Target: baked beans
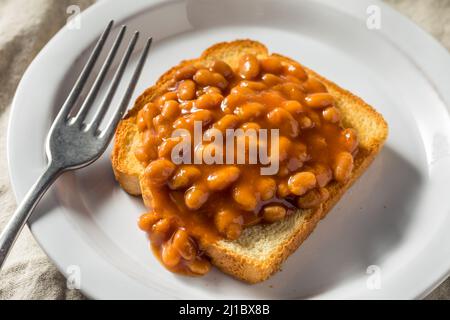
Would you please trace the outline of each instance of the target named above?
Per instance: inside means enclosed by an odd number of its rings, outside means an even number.
[[[197,99],[195,103],[195,106],[200,109],[211,109],[219,107],[223,99],[223,95],[216,93],[206,93]]]
[[[259,194],[260,199],[264,201],[266,201],[274,197],[274,196],[276,192],[276,182],[273,178],[262,176],[264,177],[259,177],[256,182],[256,189]]]
[[[210,174],[207,179],[209,189],[216,191],[220,191],[225,189],[230,186],[238,179],[240,175],[240,171],[238,167],[234,166],[227,166],[220,169],[216,170]]]
[[[299,196],[302,195],[311,189],[315,187],[317,182],[314,174],[310,172],[301,172],[299,173],[295,173],[297,174],[291,176],[288,181],[288,185],[290,192],[294,194]]]
[[[194,74],[193,78],[196,83],[201,86],[212,86],[220,88],[222,90],[226,88],[228,84],[228,82],[224,77],[224,76],[219,73],[215,72],[212,72],[207,69],[200,69]]]
[[[144,178],[149,184],[154,185],[162,185],[166,183],[171,176],[174,171],[176,167],[171,161],[164,159],[159,159],[150,163],[146,168],[144,172]]]
[[[351,128],[346,128],[348,129],[344,129],[341,133],[342,140],[345,145],[348,152],[353,153],[356,149],[358,145],[358,140],[357,135],[355,130]]]
[[[250,103],[246,103],[241,106],[237,107],[234,112],[240,119],[240,120],[244,121],[253,120],[258,117],[262,114],[265,108],[263,104],[256,102],[248,102]]]
[[[175,172],[168,184],[171,189],[176,190],[181,189],[185,189],[193,184],[197,179],[201,177],[202,173],[196,166],[190,165],[185,165],[179,167]]]
[[[177,118],[181,111],[178,102],[173,100],[168,100],[170,101],[166,101],[163,106],[161,112],[162,117],[169,120],[173,120]]]
[[[289,136],[294,138],[298,136],[299,132],[299,127],[298,123],[295,119],[289,112],[282,108],[275,108],[267,114],[267,119],[269,123],[272,127],[280,129],[280,134]]]
[[[270,205],[263,208],[263,219],[267,222],[273,223],[274,222],[281,220],[286,216],[287,210],[283,207],[279,205]]]
[[[325,120],[332,123],[336,123],[340,121],[341,119],[340,110],[335,107],[329,107],[325,109],[324,109],[322,113],[324,120]]]
[[[264,75],[263,74],[262,78],[261,78],[265,85],[266,84],[268,86],[273,86],[282,83],[283,81],[281,78],[273,74],[268,73]]]
[[[285,72],[289,75],[291,75],[301,80],[305,80],[308,78],[307,74],[303,68],[303,67],[296,63],[289,63],[285,68]]]
[[[185,203],[188,208],[192,210],[196,210],[200,208],[207,201],[209,196],[209,192],[205,190],[205,189],[198,185],[194,185],[186,191],[185,196]]]
[[[177,95],[179,100],[185,101],[186,100],[191,100],[195,98],[196,96],[196,86],[195,82],[189,79],[180,82],[178,89]]]
[[[336,157],[334,163],[333,173],[334,177],[338,182],[342,182],[343,183],[347,181],[349,179],[353,169],[353,159],[352,155],[348,152],[341,152],[336,155]]]
[[[260,62],[261,67],[263,71],[263,72],[273,74],[279,74],[283,72],[283,65],[280,59],[275,57],[267,57],[269,58],[262,59]]]
[[[204,254],[204,246],[221,239],[233,240],[238,239],[246,227],[261,223],[274,223],[283,219],[297,210],[318,208],[329,199],[333,184],[346,183],[351,179],[354,163],[358,150],[358,137],[355,129],[343,127],[339,102],[329,93],[325,84],[314,76],[308,76],[308,72],[300,64],[274,55],[260,58],[252,54],[246,54],[234,65],[218,60],[184,66],[173,73],[173,77],[168,81],[166,89],[147,101],[135,117],[140,141],[134,152],[136,158],[145,168],[140,181],[150,189],[152,210],[140,217],[138,224],[141,229],[149,233],[154,251],[169,270],[191,275],[202,275],[210,270],[211,264]],[[188,163],[175,165],[171,159],[172,150],[183,138],[170,136],[175,129],[185,129],[193,133],[195,121],[201,121],[205,137],[213,138],[218,130],[223,133],[228,129],[241,129],[245,132],[262,129],[279,129],[279,139],[277,144],[271,145],[258,138],[236,137],[236,141],[243,139],[246,155],[251,146],[267,147],[268,157],[274,161],[279,161],[278,172],[270,176],[261,175],[261,164],[242,164]],[[214,143],[203,142],[194,146],[194,159],[202,159],[202,154],[216,155],[223,159],[227,149],[216,149]]]
[[[245,181],[240,182],[240,183],[233,187],[232,191],[232,195],[234,200],[238,205],[240,207],[244,210],[248,211],[252,211],[257,207],[258,203],[255,193],[252,187],[252,186],[247,185]]]
[[[243,225],[244,221],[242,216],[240,212],[235,210],[226,209],[221,211],[217,212],[214,218],[214,222],[216,227],[218,231],[228,239],[231,240],[237,239],[240,235]]]
[[[309,94],[305,99],[307,106],[311,107],[312,108],[322,108],[326,107],[331,106],[334,104],[334,99],[332,95],[328,93],[312,93],[314,94]]]
[[[191,65],[188,65],[176,71],[175,76],[174,75],[175,80],[179,81],[187,79],[192,79],[196,72],[197,72],[197,68]]]
[[[310,77],[308,80],[303,83],[303,86],[307,92],[312,93],[325,93],[328,91],[327,90],[324,84],[318,80],[314,78]]]
[[[251,54],[246,54],[240,59],[239,66],[239,75],[244,79],[254,79],[258,76],[260,71],[260,67],[259,62],[255,55]]]
[[[226,63],[220,60],[215,60],[210,68],[211,71],[214,72],[221,74],[224,77],[228,79],[232,79],[234,75],[234,73],[230,66]]]

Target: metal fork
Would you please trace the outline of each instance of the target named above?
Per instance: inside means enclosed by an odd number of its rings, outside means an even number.
[[[80,75],[53,123],[47,136],[45,149],[48,161],[46,169],[26,195],[7,224],[0,236],[0,270],[16,239],[37,204],[44,194],[52,184],[63,172],[84,167],[92,163],[100,157],[106,149],[114,134],[116,126],[124,114],[144,65],[152,42],[152,38],[148,39],[133,74],[127,89],[118,107],[105,129],[100,131],[99,126],[110,106],[139,37],[139,32],[135,32],[131,39],[113,78],[112,82],[99,108],[90,122],[86,123],[85,118],[88,112],[92,107],[100,88],[122,42],[127,26],[122,26],[86,98],[75,116],[70,116],[71,111],[80,95],[106,42],[114,23],[112,20],[99,39]]]

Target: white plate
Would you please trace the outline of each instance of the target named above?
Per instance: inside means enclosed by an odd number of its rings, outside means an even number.
[[[449,274],[450,265],[450,203],[448,195],[450,176],[450,122],[448,110],[450,99],[450,60],[448,52],[423,31],[382,3],[373,0],[321,1],[220,1],[154,1],[140,0],[124,1],[100,1],[81,15],[81,30],[63,28],[42,51],[29,68],[22,80],[15,96],[8,137],[8,156],[13,187],[19,201],[45,166],[43,149],[45,136],[55,114],[80,70],[93,43],[110,19],[128,24],[131,30],[138,29],[155,39],[150,57],[136,91],[135,96],[155,81],[160,74],[183,59],[197,57],[203,49],[217,42],[239,38],[252,38],[267,44],[270,50],[291,56],[360,96],[382,113],[390,125],[390,136],[384,149],[370,168],[301,247],[283,266],[283,271],[263,283],[251,286],[235,280],[215,270],[204,278],[187,278],[168,273],[150,252],[145,235],[136,227],[136,219],[145,210],[139,199],[128,196],[114,181],[109,162],[109,152],[92,166],[61,177],[39,206],[30,223],[31,230],[40,244],[62,272],[74,279],[80,276],[82,291],[92,298],[208,298],[212,299],[271,298],[415,298],[424,296]],[[381,30],[370,30],[366,27],[367,7],[374,4],[381,9]],[[372,278],[368,271],[376,270]],[[382,287],[376,289],[376,279]]]

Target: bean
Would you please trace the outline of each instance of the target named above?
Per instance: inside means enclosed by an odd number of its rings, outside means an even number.
[[[227,114],[233,113],[236,107],[246,102],[247,101],[247,97],[242,94],[234,93],[232,93],[229,95],[222,101],[221,108],[224,113],[229,113]]]
[[[205,204],[209,197],[209,192],[208,192],[198,185],[194,185],[186,191],[185,196],[185,203],[188,208],[192,210],[196,210],[203,206],[203,204]]]
[[[213,119],[213,114],[208,110],[199,110],[197,111],[192,113],[189,117],[189,122],[193,123],[192,124],[196,121],[198,121],[202,122],[202,126],[206,126],[211,123],[211,122]]]
[[[166,266],[170,268],[175,266],[180,263],[181,257],[180,253],[172,246],[169,241],[169,243],[164,244],[162,247],[161,257],[163,262]]]
[[[230,240],[234,240],[238,238],[241,234],[243,222],[243,218],[241,214],[237,211],[232,209],[223,209],[215,214],[214,219],[215,226],[220,233]]]
[[[241,120],[246,121],[252,120],[260,116],[263,112],[265,108],[266,107],[262,104],[257,102],[249,102],[237,107],[234,111],[234,112]]]
[[[307,96],[306,95],[305,101],[307,105],[308,106],[312,108],[323,108],[331,106],[334,104],[334,99],[332,95],[328,93],[314,93]]]
[[[161,241],[165,240],[168,238],[169,232],[172,226],[172,223],[170,219],[166,218],[163,218],[153,224],[150,233],[152,241],[158,242]]]
[[[165,102],[162,108],[161,115],[166,119],[173,120],[177,118],[181,111],[178,102],[173,100],[170,100]]]
[[[195,101],[195,106],[199,109],[211,109],[218,108],[224,98],[221,94],[213,93],[209,93],[201,96]]]
[[[171,159],[171,153],[173,148],[182,141],[182,137],[173,137],[165,139],[164,140],[159,146],[158,149],[158,156],[161,158],[166,158]]]
[[[294,116],[301,113],[306,111],[304,106],[299,102],[295,100],[288,100],[283,103],[282,106],[285,109]]]
[[[167,119],[161,114],[157,115],[157,116],[153,118],[153,125],[156,129],[159,126],[164,124],[167,123]],[[176,103],[175,101],[171,100],[172,101]]]
[[[197,251],[192,239],[191,239],[186,230],[179,228],[174,234],[172,238],[172,247],[186,260],[191,260],[195,258]]]
[[[195,274],[199,275],[203,275],[209,272],[211,268],[211,266],[210,262],[205,259],[200,259],[198,258],[191,261],[187,264],[188,268]]]
[[[263,59],[260,61],[261,69],[265,72],[274,74],[278,74],[282,73],[283,69],[283,66],[280,59],[275,57],[270,57]]]
[[[259,177],[256,182],[255,185],[256,189],[258,192],[261,199],[261,200],[266,201],[274,197],[274,196],[276,192],[276,183],[274,179],[269,177]]]
[[[352,155],[348,152],[341,152],[336,155],[334,162],[333,173],[335,180],[342,183],[343,183],[347,182],[351,175],[353,168],[353,159]]]
[[[145,119],[142,114],[142,110],[141,109],[138,113],[136,120],[136,122],[139,132],[142,132],[146,130],[147,129],[147,125],[146,124]]]
[[[340,121],[341,117],[340,110],[335,107],[329,107],[325,109],[324,109],[322,113],[324,120],[325,120],[332,123],[336,123]]]
[[[230,79],[232,78],[234,74],[233,71],[229,65],[223,61],[219,60],[215,60],[211,66],[209,70],[218,73],[219,73],[223,76],[228,79]]]
[[[212,86],[208,86],[203,89],[203,92],[206,94],[210,94],[214,93],[217,94],[221,94],[222,96],[222,90],[216,87]]]
[[[227,188],[238,179],[240,175],[240,171],[238,167],[234,166],[226,166],[216,170],[209,175],[207,179],[208,188],[214,191],[218,191],[223,190]]]
[[[312,171],[315,175],[316,176],[317,184],[319,187],[324,187],[331,181],[333,177],[333,173],[330,167],[326,165],[318,163],[312,167]]]
[[[287,212],[285,208],[279,205],[270,205],[263,208],[263,219],[267,222],[272,223],[280,220],[284,218],[285,217]]]
[[[214,128],[215,128],[223,132],[227,131],[225,130],[228,129],[232,129],[236,128],[239,124],[240,120],[238,116],[229,114],[226,114],[218,121],[214,124]]]
[[[150,211],[150,212],[144,214],[140,216],[138,223],[139,228],[144,231],[150,231],[153,225],[154,224],[161,219],[161,215],[154,211]]]
[[[147,130],[148,128],[149,130],[152,126],[152,124],[153,118],[159,114],[159,110],[156,104],[149,102],[141,109],[143,121],[145,122]]]
[[[259,124],[255,122],[247,122],[243,124],[239,127],[245,131],[249,130],[253,130],[257,131],[261,128]]]
[[[184,80],[182,81],[181,81],[178,87],[178,91],[177,93],[178,99],[183,101],[190,100],[194,99],[196,95],[196,85],[194,81],[190,80]]]
[[[279,161],[283,161],[287,159],[289,155],[292,144],[291,140],[286,137],[280,135],[278,143],[279,148]]]
[[[164,94],[157,100],[159,105],[164,105],[165,102],[171,100],[177,100],[178,98],[177,92],[173,91],[171,91]]]
[[[343,142],[347,151],[351,153],[353,153],[356,149],[358,145],[358,139],[357,134],[355,130],[351,128],[346,128],[348,129],[344,129],[341,133],[341,139]]]
[[[172,190],[183,189],[181,188],[186,188],[194,183],[197,179],[201,177],[201,171],[196,167],[192,165],[184,165],[177,169],[172,178],[169,182],[169,186]]]
[[[301,116],[298,121],[301,129],[309,129],[313,127],[314,125],[314,124],[311,119],[307,116]]]
[[[288,186],[288,182],[285,178],[278,183],[277,192],[278,197],[283,198],[285,198],[290,195],[290,191]]]
[[[302,195],[306,193],[308,191],[316,186],[316,178],[314,174],[310,172],[301,172],[299,173],[295,173],[297,174],[291,176],[288,181],[288,185],[290,192],[296,195]]]
[[[257,91],[267,90],[268,88],[266,84],[261,82],[255,81],[244,80],[240,82],[239,85],[242,88],[244,88],[244,93],[245,91],[245,89],[252,90],[245,93],[247,94],[249,95]]]
[[[303,85],[305,89],[308,93],[326,93],[327,91],[327,89],[323,83],[316,79],[309,77],[308,80],[303,83]]]
[[[175,79],[178,81],[188,79],[192,79],[192,78],[197,71],[197,68],[192,65],[188,65],[176,71],[175,75]]]
[[[251,187],[251,186],[246,185],[247,182],[243,182],[236,185],[234,186],[232,190],[232,194],[233,198],[238,204],[241,208],[247,211],[252,211],[256,208],[257,204],[257,199],[255,196],[254,191]]]
[[[144,177],[150,184],[160,186],[166,183],[173,173],[176,167],[173,163],[168,160],[164,159],[157,159],[159,160],[152,161],[146,168],[144,172]]]
[[[260,70],[260,67],[259,62],[255,55],[251,54],[247,54],[243,56],[242,56],[239,63],[239,70],[238,72],[242,79],[252,79],[256,78],[259,74]]]
[[[302,66],[296,63],[289,63],[285,68],[285,72],[287,75],[291,75],[301,80],[307,80],[308,76]]]
[[[302,85],[296,83],[290,82],[286,83],[283,83],[279,85],[272,87],[272,89],[282,92],[285,97],[290,100],[295,100],[301,102],[305,101],[305,92],[304,94]]]
[[[221,74],[216,72],[212,72],[206,69],[199,69],[195,74],[193,78],[195,82],[201,86],[212,86],[220,88],[221,90],[225,89],[228,85],[228,81]]]
[[[286,135],[290,137],[297,137],[299,133],[299,127],[298,123],[289,112],[282,108],[275,108],[267,114],[267,119],[272,126],[280,129],[280,135]]]
[[[261,79],[267,86],[273,86],[278,84],[282,82],[283,80],[279,77],[275,75],[270,73],[267,73],[263,75]]]

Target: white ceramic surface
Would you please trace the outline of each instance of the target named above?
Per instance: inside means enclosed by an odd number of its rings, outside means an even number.
[[[91,167],[62,176],[41,203],[30,221],[31,230],[42,247],[63,273],[72,275],[79,267],[82,292],[93,298],[187,298],[191,299],[288,298],[416,298],[424,296],[449,274],[450,266],[450,203],[448,195],[450,174],[450,71],[450,57],[447,51],[422,30],[380,2],[372,0],[318,1],[199,0],[155,1],[137,0],[131,1],[110,0],[99,2],[81,15],[81,30],[63,28],[42,51],[31,65],[21,81],[14,100],[8,137],[8,156],[13,187],[19,201],[45,166],[44,139],[54,116],[80,70],[93,43],[110,19],[142,31],[144,36],[153,36],[155,41],[148,61],[134,96],[153,83],[160,74],[183,59],[197,57],[203,49],[219,41],[250,38],[263,42],[273,51],[292,57],[360,96],[383,114],[390,126],[390,136],[384,149],[370,168],[301,247],[283,266],[283,271],[263,283],[250,286],[235,280],[215,270],[204,278],[186,278],[166,272],[149,250],[145,235],[137,228],[136,220],[144,208],[140,200],[127,195],[114,181],[109,161],[109,151]],[[376,4],[381,10],[381,30],[370,30],[366,27],[367,7]],[[373,291],[366,284],[371,278],[366,269],[372,265],[379,266],[381,288]]]

